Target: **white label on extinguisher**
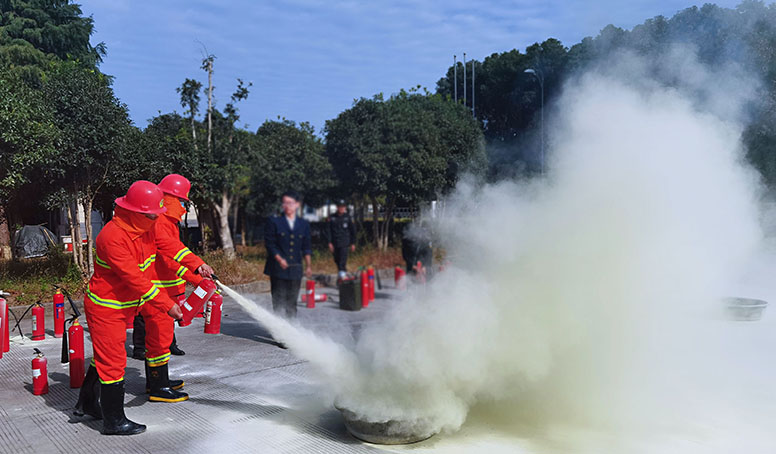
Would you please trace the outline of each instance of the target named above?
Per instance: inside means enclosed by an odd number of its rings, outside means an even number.
[[[32,317],[32,323],[33,329],[37,329],[37,318],[34,314]]]
[[[202,287],[198,287],[192,292],[200,298],[205,298],[207,294],[207,293]]]
[[[70,349],[69,352],[70,354],[74,354],[76,352],[72,349]]]
[[[183,306],[185,307],[187,311],[192,311],[193,309],[189,304],[188,302],[184,302]]]
[[[37,378],[41,376],[41,372],[40,369],[33,369],[32,372],[33,378]]]

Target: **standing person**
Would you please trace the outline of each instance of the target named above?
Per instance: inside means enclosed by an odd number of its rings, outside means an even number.
[[[179,223],[186,211],[185,206],[191,186],[189,180],[179,174],[169,174],[158,184],[164,195],[164,206],[168,209],[157,221],[154,226],[156,244],[160,252],[156,264],[157,280],[153,281],[158,287],[164,289],[176,303],[185,298],[185,286],[186,282],[196,286],[205,278],[212,277],[213,269],[199,257],[191,252],[180,240]],[[158,378],[160,366],[167,367],[159,361],[165,358],[150,358],[146,357],[146,388],[150,394],[149,401],[175,402],[188,399],[181,396],[168,396],[158,391],[163,385]],[[172,340],[169,350],[169,354],[174,354],[173,350],[178,349],[174,333],[174,324],[168,317],[147,322],[161,324],[160,328],[167,331]],[[169,387],[176,391],[185,385],[182,380],[169,380]],[[142,315],[134,319],[144,320]]]
[[[76,415],[86,413],[103,420],[102,433],[108,435],[130,435],[145,432],[146,426],[127,419],[124,412],[124,372],[126,365],[125,341],[127,324],[141,310],[151,318],[167,315],[170,323],[183,316],[178,305],[152,282],[156,277],[154,263],[157,249],[153,227],[157,217],[166,211],[163,202],[163,192],[154,184],[147,181],[137,181],[130,186],[126,195],[117,199],[114,217],[101,231],[96,239],[95,270],[84,296],[85,311],[94,351],[93,360],[87,372],[76,407]],[[149,325],[148,357],[160,356],[170,343],[171,338],[164,340],[164,333],[155,322]],[[99,379],[99,397],[93,392]],[[179,393],[168,389],[172,393]]]
[[[186,211],[184,203],[189,201],[188,196],[192,185],[187,178],[177,174],[171,174],[162,179],[158,186],[164,192],[164,204],[167,210],[155,225],[156,240],[165,242],[168,250],[178,251],[174,257],[161,256],[156,265],[159,280],[154,282],[161,288],[165,289],[175,302],[185,297],[185,284],[188,283],[196,287],[204,277],[209,278],[214,271],[203,260],[191,252],[180,240],[179,224]],[[137,359],[145,359],[145,322],[141,314],[134,318],[133,333],[133,357]],[[170,346],[170,354],[179,356],[186,354],[178,346],[174,333],[173,340]],[[179,255],[182,257],[187,256],[187,263],[191,268],[180,264],[174,258]],[[183,386],[176,383],[171,387],[178,389]]]
[[[265,225],[264,238],[268,256],[263,273],[270,277],[273,310],[286,318],[291,319],[296,317],[297,309],[297,301],[303,272],[302,265],[303,257],[306,266],[305,274],[308,279],[312,278],[311,261],[311,238],[309,222],[296,216],[297,211],[300,205],[300,195],[294,191],[288,191],[282,195],[282,214],[268,219]]]
[[[328,245],[329,249],[333,254],[334,261],[338,268],[338,275],[339,279],[345,278],[347,274],[347,266],[348,251],[352,252],[355,251],[356,234],[355,226],[350,216],[347,212],[347,205],[345,200],[339,200],[337,204],[337,210],[329,219],[327,233],[328,231]]]

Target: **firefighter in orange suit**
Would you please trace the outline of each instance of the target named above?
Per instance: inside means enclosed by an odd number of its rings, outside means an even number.
[[[156,243],[160,252],[155,263],[157,274],[157,280],[152,281],[175,301],[185,298],[185,282],[197,286],[203,278],[210,278],[214,270],[200,258],[189,250],[180,240],[179,223],[185,213],[184,202],[189,200],[188,196],[191,185],[188,179],[180,175],[171,174],[162,179],[158,186],[164,194],[164,206],[168,209],[157,221],[154,226]],[[144,324],[155,323],[161,324],[161,329],[169,330],[173,337],[174,323],[163,314],[155,320],[146,320]],[[147,361],[146,368],[148,380],[147,389],[152,390],[152,379],[155,371],[154,364]],[[171,388],[178,389],[183,386],[183,382],[170,380]],[[151,393],[150,400],[164,400]],[[174,251],[173,255],[167,255],[161,251]]]
[[[103,420],[102,434],[132,435],[145,431],[146,427],[127,419],[123,410],[126,328],[136,313],[141,312],[150,319],[159,320],[163,314],[171,323],[183,315],[176,303],[152,281],[157,280],[155,262],[158,248],[153,227],[158,216],[166,211],[163,202],[163,194],[156,184],[146,181],[137,181],[130,186],[126,195],[117,199],[114,217],[102,230],[96,240],[96,266],[84,298],[85,311],[93,345],[94,357],[87,372],[76,409],[76,414],[86,413]],[[162,322],[148,325],[147,361],[158,369],[151,393],[178,399],[186,398],[186,394],[170,388],[167,368],[172,332],[164,329]],[[158,250],[161,254],[170,255],[174,252]],[[99,380],[99,395],[94,391]]]

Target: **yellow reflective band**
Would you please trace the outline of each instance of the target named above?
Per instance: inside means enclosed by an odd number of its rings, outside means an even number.
[[[124,380],[123,376],[121,379],[115,380],[105,381],[101,379],[99,381],[103,384],[111,384],[120,382]]]
[[[156,254],[153,254],[141,264],[138,265],[141,271],[145,271],[151,264],[155,262],[156,256]]]
[[[183,258],[189,254],[191,254],[191,252],[188,248],[184,248],[176,254],[173,258],[175,261],[180,262]]]
[[[96,264],[102,267],[107,269],[111,269],[111,267],[104,261],[97,256],[95,254],[95,260]]]
[[[155,285],[153,285],[151,290],[147,292],[142,296],[141,297],[141,301],[145,302],[152,299],[158,295],[160,291],[158,287]]]
[[[165,364],[168,363],[171,355],[169,352],[158,357],[152,358],[146,358],[147,363],[148,362],[149,367],[157,367]]]
[[[182,279],[176,279],[174,280],[169,280],[165,281],[157,280],[152,280],[152,284],[153,283],[158,286],[158,287],[163,288],[175,287],[179,285],[185,284],[185,281]]]
[[[138,306],[142,306],[146,302],[141,300],[127,301],[122,301],[112,300],[104,298],[99,297],[89,290],[87,290],[86,293],[93,302],[98,305],[111,308],[118,309],[123,309]],[[155,286],[154,289],[158,292]]]
[[[182,277],[188,269],[184,266],[182,266],[177,270],[176,274],[177,276]]]

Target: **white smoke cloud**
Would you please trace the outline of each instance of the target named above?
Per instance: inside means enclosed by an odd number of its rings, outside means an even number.
[[[773,367],[764,379],[756,365],[768,358],[741,354],[762,338],[762,330],[731,325],[720,318],[720,299],[728,295],[743,263],[761,242],[758,220],[759,178],[743,161],[740,141],[746,108],[757,86],[733,66],[714,72],[697,63],[691,50],[676,45],[661,62],[646,62],[626,53],[567,84],[550,117],[551,163],[546,179],[486,185],[463,182],[445,204],[444,216],[433,225],[452,263],[425,288],[415,288],[379,323],[365,329],[353,347],[309,338],[313,334],[273,320],[271,313],[253,313],[296,353],[319,368],[339,405],[372,422],[399,421],[412,433],[456,432],[474,407],[479,421],[491,421],[522,439],[521,447],[535,452],[682,453],[774,452],[776,441],[769,431],[776,426],[776,402],[772,392],[763,394],[763,383],[776,378]]]
[[[723,395],[733,379],[712,376],[724,331],[715,316],[741,264],[759,244],[757,174],[742,163],[741,135],[746,104],[757,87],[734,66],[713,73],[696,62],[693,53],[676,45],[661,62],[645,62],[627,53],[570,83],[557,103],[551,129],[552,162],[546,180],[530,183],[506,182],[486,187],[463,183],[446,204],[445,215],[435,226],[454,264],[426,289],[412,294],[380,325],[363,332],[355,349],[361,373],[335,379],[339,404],[372,421],[398,420],[429,432],[458,430],[474,403],[496,403],[500,420],[574,434],[596,429],[637,446],[644,441],[634,434],[668,439],[656,453],[680,448],[689,453],[686,436],[714,439],[716,428],[706,434],[697,419],[712,412],[746,413],[746,404],[735,412]],[[604,446],[577,436],[570,444],[599,453],[612,440],[604,436]],[[708,451],[724,445],[700,445]]]

